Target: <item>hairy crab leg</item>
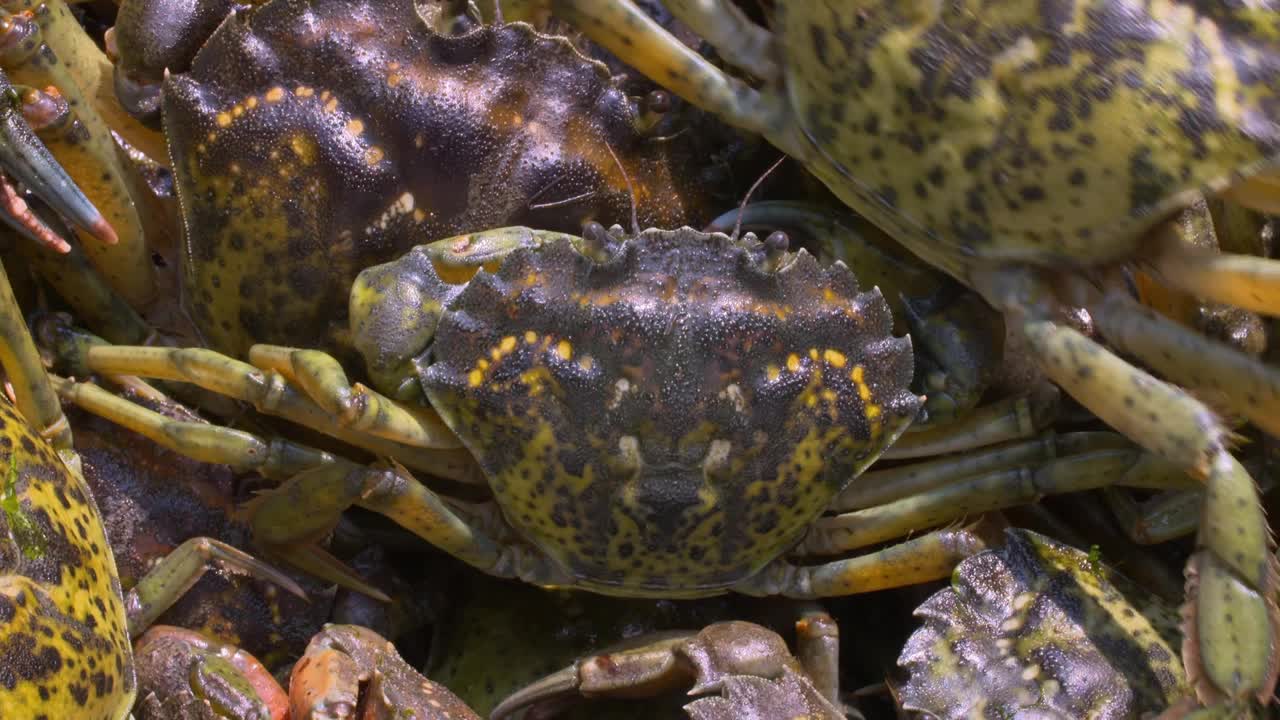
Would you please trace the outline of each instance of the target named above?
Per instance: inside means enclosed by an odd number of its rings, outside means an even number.
[[[1196,296],[1274,317],[1280,310],[1280,261],[1249,255],[1218,253],[1191,245],[1173,233],[1156,232],[1147,243],[1144,261],[1160,279],[1179,289]]]
[[[1177,491],[1162,493],[1141,503],[1136,500],[1122,487],[1109,487],[1103,489],[1107,503],[1128,538],[1135,543],[1146,545],[1161,543],[1191,534],[1198,529],[1201,511],[1204,506],[1205,500],[1203,492]]]
[[[4,369],[9,383],[12,387],[18,409],[32,427],[62,454],[71,454],[72,438],[71,429],[62,410],[57,394],[46,373],[35,345],[28,331],[4,268],[0,263],[0,368]]]
[[[1185,392],[1138,369],[1080,333],[1053,320],[1054,292],[1028,270],[1005,269],[977,275],[975,280],[986,297],[1018,326],[1049,377],[1103,420],[1154,453],[1167,457],[1205,481],[1206,498],[1196,552],[1188,563],[1187,643],[1183,653],[1202,701],[1225,696],[1237,703],[1252,697],[1268,702],[1280,667],[1280,619],[1275,598],[1280,585],[1272,551],[1274,544],[1251,476],[1227,450],[1228,433],[1211,410]],[[1246,633],[1226,618],[1247,618],[1255,622]],[[1236,645],[1247,634],[1251,645]]]

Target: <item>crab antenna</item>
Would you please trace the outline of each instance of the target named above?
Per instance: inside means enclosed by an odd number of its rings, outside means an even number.
[[[786,160],[788,156],[784,154],[758,178],[748,190],[739,208],[736,222],[731,237],[732,240],[737,241],[741,229],[742,217],[750,198],[769,175],[773,172]]]
[[[617,165],[627,186],[629,193],[631,208],[631,218],[632,230],[635,235],[639,235],[641,231],[638,222],[636,195],[633,186],[623,165],[607,141],[604,144],[609,153]]]

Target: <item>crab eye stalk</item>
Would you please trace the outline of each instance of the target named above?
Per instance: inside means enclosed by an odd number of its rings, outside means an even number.
[[[764,240],[765,256],[763,267],[768,271],[776,271],[781,263],[789,248],[790,244],[789,236],[784,231],[774,231]]]

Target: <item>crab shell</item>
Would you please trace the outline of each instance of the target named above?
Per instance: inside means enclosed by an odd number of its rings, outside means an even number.
[[[187,235],[185,266],[194,317],[211,346],[239,357],[255,342],[322,347],[332,351],[343,347],[347,291],[360,270],[391,259],[427,240],[512,224],[576,232],[587,219],[611,223],[629,216],[633,200],[642,222],[670,226],[693,221],[708,192],[698,171],[707,157],[689,147],[691,133],[660,143],[642,133],[630,101],[602,64],[583,58],[565,38],[540,35],[527,25],[484,26],[459,36],[438,35],[419,15],[412,0],[318,0],[310,3],[275,0],[250,13],[230,15],[202,48],[187,73],[171,76],[163,88],[164,117]]]
[[[0,396],[0,667],[0,706],[8,718],[10,708],[39,709],[51,716],[117,720],[128,715],[136,690],[132,653],[115,562],[95,502],[78,474],[68,469],[53,447],[35,433],[7,399]]]
[[[647,231],[592,256],[564,237],[515,250],[493,273],[482,271],[445,307],[421,382],[432,405],[478,460],[508,521],[583,585],[603,593],[689,595],[713,593],[754,574],[797,542],[835,494],[878,457],[917,415],[922,399],[908,391],[913,367],[910,339],[892,337],[893,318],[879,290],[860,294],[854,274],[840,262],[825,268],[804,251],[784,257],[776,270],[768,268],[762,246],[687,229]]]
[[[991,261],[1023,261],[1046,266],[1086,266],[1131,256],[1144,230],[1203,192],[1211,195],[1245,177],[1280,167],[1280,100],[1275,91],[1280,19],[1273,3],[1164,2],[1154,3],[1080,1],[908,4],[893,2],[801,2],[777,2],[775,20],[786,57],[786,96],[815,161],[808,165],[832,190],[922,257],[964,280],[972,268]]]

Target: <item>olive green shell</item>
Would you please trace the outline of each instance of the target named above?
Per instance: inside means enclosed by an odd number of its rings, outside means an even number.
[[[0,715],[6,720],[40,716],[94,720],[118,719],[127,716],[135,694],[134,669],[124,607],[114,559],[106,540],[97,507],[79,474],[69,470],[57,453],[31,429],[8,400],[0,396]]]
[[[567,237],[513,251],[495,272],[480,271],[444,311],[421,382],[432,405],[479,461],[509,522],[584,586],[606,593],[695,595],[716,592],[754,574],[797,542],[835,494],[879,456],[916,416],[921,400],[907,390],[914,371],[910,339],[892,337],[893,318],[878,291],[859,293],[856,278],[842,263],[823,268],[806,251],[784,257],[775,271],[759,242],[741,243],[685,228],[677,231],[649,230],[587,256]]]
[[[985,552],[961,562],[954,575],[952,588],[935,594],[915,611],[926,623],[908,639],[898,663],[910,672],[910,679],[897,690],[903,708],[925,712],[938,719],[1033,717],[1088,718],[1098,720],[1142,717],[1164,710],[1190,693],[1179,657],[1179,615],[1149,593],[1082,552],[1029,531],[1010,530],[1003,549]]]
[[[963,0],[939,3],[795,0],[777,3],[776,27],[785,51],[786,90],[796,120],[812,145],[808,165],[841,198],[928,261],[965,280],[972,268],[996,260],[1016,260],[1051,266],[1094,264],[1129,256],[1143,230],[1205,189],[1209,195],[1242,177],[1280,167],[1280,6],[1272,0],[1248,3],[1194,0],[1141,3],[1127,0]]]
[[[418,15],[413,0],[275,0],[250,13],[230,17],[208,40],[186,73],[171,76],[164,86],[164,117],[186,232],[185,269],[194,317],[212,348],[241,357],[254,341],[339,351],[345,347],[347,293],[358,272],[430,240],[512,224],[577,232],[585,221],[626,222],[632,210],[631,180],[639,221],[664,227],[703,221],[708,192],[696,170],[709,162],[689,149],[686,134],[661,143],[641,132],[632,104],[601,64],[583,58],[565,38],[540,35],[527,25],[485,26],[459,36],[438,35]]]

